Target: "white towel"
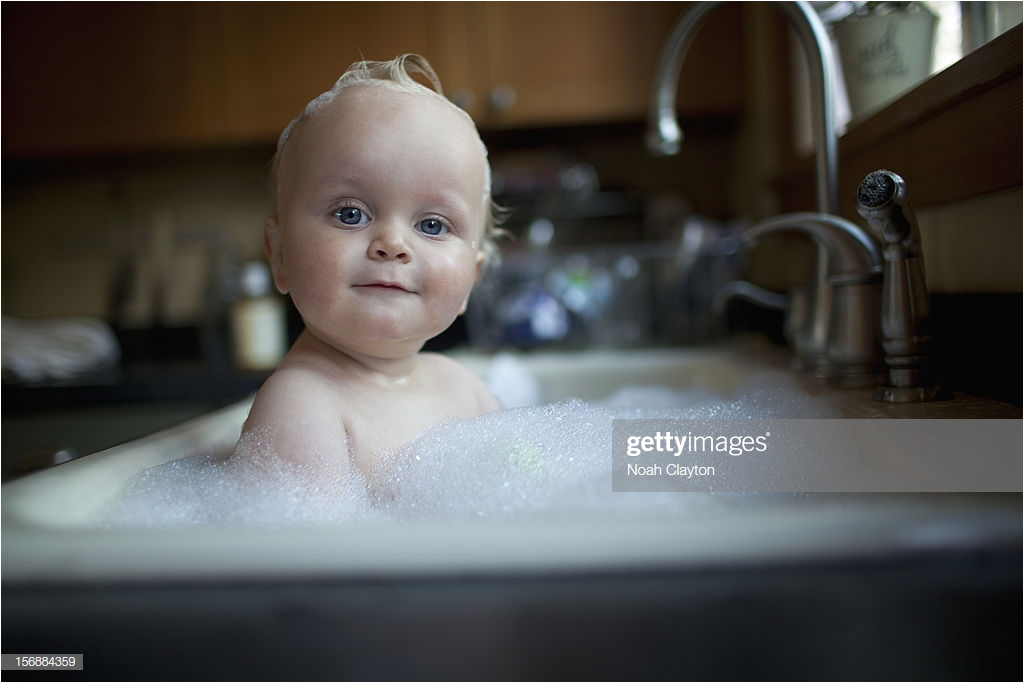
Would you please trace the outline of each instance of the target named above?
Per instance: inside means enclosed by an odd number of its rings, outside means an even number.
[[[3,315],[0,342],[4,380],[13,379],[25,382],[38,382],[46,380],[67,380],[83,374],[115,366],[120,358],[120,349],[117,339],[110,327],[99,319],[83,317],[68,317],[33,319],[18,319]]]

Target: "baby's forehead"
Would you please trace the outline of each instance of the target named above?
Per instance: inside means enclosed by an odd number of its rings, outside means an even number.
[[[487,151],[473,122],[468,114],[439,94],[426,90],[410,91],[405,86],[388,81],[351,85],[338,92],[334,98],[310,113],[293,134],[293,138],[321,139],[325,136],[361,139],[365,134],[393,131],[397,134],[411,130],[422,130],[422,135],[445,140],[453,150],[462,149],[468,156],[479,157],[486,166]]]
[[[307,111],[303,121],[296,127],[286,145],[278,176],[278,182],[286,181],[286,177],[320,155],[320,146],[344,139],[347,144],[353,140],[368,143],[393,129],[396,135],[409,134],[408,129],[400,134],[398,128],[420,129],[418,134],[436,140],[443,140],[450,153],[456,154],[469,165],[462,167],[481,177],[480,198],[486,203],[490,195],[490,172],[486,149],[471,118],[442,95],[424,88],[413,89],[406,85],[380,80],[346,86]]]

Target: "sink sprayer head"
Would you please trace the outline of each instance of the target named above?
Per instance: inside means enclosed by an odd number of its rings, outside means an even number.
[[[916,241],[918,233],[916,218],[907,201],[906,183],[898,174],[885,170],[877,170],[867,175],[858,188],[856,207],[858,212],[868,223],[872,229],[879,233],[885,242],[892,243],[910,238]]]
[[[901,178],[895,174],[884,170],[878,170],[867,175],[862,182],[858,189],[857,198],[859,205],[869,209],[879,209],[892,200],[903,183]]]

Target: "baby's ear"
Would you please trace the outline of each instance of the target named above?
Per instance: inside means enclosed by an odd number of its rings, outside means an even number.
[[[487,253],[483,249],[479,249],[476,258],[474,286],[480,284],[488,259]]]
[[[487,254],[482,250],[478,252],[476,259],[474,283],[474,289],[481,281],[485,267],[488,259]],[[465,313],[468,307],[468,303],[471,293],[469,293],[464,301],[459,311],[459,316]]]
[[[281,294],[287,294],[289,290],[284,265],[283,243],[278,220],[275,216],[270,216],[265,220],[264,229],[264,236],[265,248],[276,287]]]

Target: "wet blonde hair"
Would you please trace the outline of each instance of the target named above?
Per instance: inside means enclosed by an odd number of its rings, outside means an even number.
[[[352,64],[335,83],[332,88],[310,101],[299,115],[287,125],[279,137],[271,171],[271,185],[275,207],[277,200],[277,189],[280,170],[285,150],[298,128],[320,110],[334,102],[344,89],[362,85],[371,85],[390,88],[399,92],[438,98],[460,114],[476,132],[476,126],[469,114],[446,98],[439,79],[427,59],[417,54],[403,54],[389,61],[360,61]],[[488,206],[480,249],[489,265],[500,260],[496,240],[503,232],[499,227],[502,210],[491,200],[491,172],[486,145],[480,140],[485,162],[485,175],[482,199]],[[418,75],[428,83],[429,87],[413,77]]]

